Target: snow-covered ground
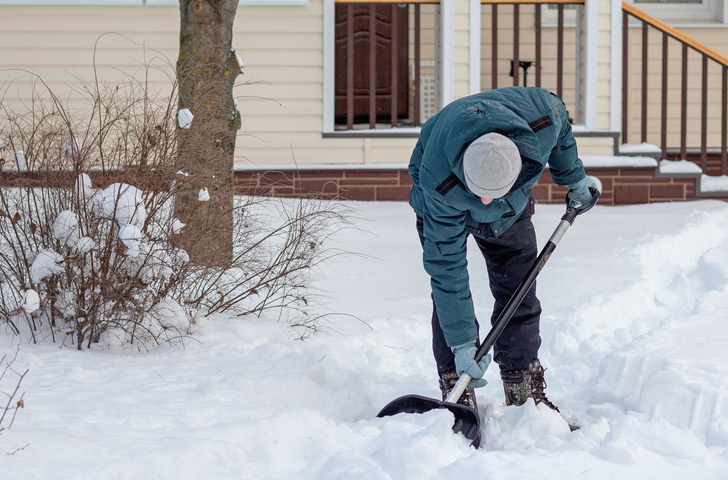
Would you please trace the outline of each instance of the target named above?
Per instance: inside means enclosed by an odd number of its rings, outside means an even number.
[[[566,417],[583,425],[573,434],[559,414],[530,402],[521,407],[505,407],[496,367],[485,374],[491,384],[477,391],[484,428],[482,449],[474,450],[466,439],[450,431],[452,419],[447,411],[376,419],[377,412],[392,399],[405,394],[439,395],[429,344],[430,286],[421,264],[413,214],[405,203],[353,203],[357,227],[337,234],[338,246],[359,255],[340,257],[323,267],[315,284],[321,296],[310,313],[322,315],[316,333],[293,327],[270,311],[264,318],[210,318],[201,320],[184,347],[163,345],[147,353],[98,348],[81,352],[51,344],[20,344],[15,370],[30,369],[22,385],[26,401],[12,428],[0,434],[0,479],[365,479],[704,479],[728,479],[728,204],[716,201],[615,207],[598,206],[575,222],[540,275],[537,288],[543,305],[541,362],[547,367],[548,394]],[[483,260],[471,247],[471,284],[479,318],[488,319],[491,302]],[[563,213],[563,205],[541,205],[534,219],[541,243],[547,240]],[[15,354],[19,341],[1,329],[0,353]],[[6,392],[15,386],[7,382],[0,389]]]

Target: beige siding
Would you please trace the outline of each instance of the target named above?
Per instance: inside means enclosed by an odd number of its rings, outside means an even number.
[[[234,43],[245,63],[245,74],[238,79],[239,86],[235,91],[243,118],[243,126],[237,139],[236,160],[237,165],[301,163],[406,163],[416,140],[412,138],[365,141],[361,139],[323,139],[322,134],[322,27],[322,0],[311,0],[309,6],[239,7],[236,17]],[[52,90],[63,97],[71,96],[71,106],[76,107],[84,104],[72,91],[80,84],[79,79],[90,83],[94,77],[94,46],[97,42],[96,71],[103,82],[118,83],[130,72],[142,77],[146,46],[146,60],[156,55],[162,59],[156,62],[172,75],[178,52],[179,13],[177,7],[21,6],[1,6],[0,11],[0,70],[0,77],[5,93],[4,105],[14,104],[18,107],[31,97],[32,76],[16,69],[28,70],[42,77]],[[153,88],[169,89],[164,75],[153,72]]]
[[[245,63],[245,74],[240,77],[236,93],[244,124],[237,140],[236,161],[238,165],[323,164],[406,163],[417,138],[325,138],[323,134],[323,0],[311,0],[307,6],[239,7],[236,18],[234,43]],[[151,87],[168,93],[178,49],[179,12],[177,7],[109,6],[0,6],[0,80],[4,106],[19,107],[30,99],[32,88],[41,88],[28,71],[38,75],[74,109],[84,105],[78,92],[81,82],[92,82],[95,74],[105,83],[117,84],[133,73],[140,80],[146,75],[142,65],[151,60],[160,70],[150,70]],[[598,0],[596,128],[607,131],[616,112],[611,112],[612,71],[611,58],[611,0]],[[453,93],[456,99],[469,94],[469,1],[454,0]],[[499,39],[498,86],[514,83],[508,75],[512,50],[513,5],[499,6]],[[575,29],[568,28],[566,34],[564,100],[571,109],[577,103],[575,77],[578,56]],[[490,6],[481,6],[481,90],[491,88]],[[555,29],[546,26],[543,31],[542,86],[555,90]],[[641,85],[636,76],[638,68],[639,30],[631,30],[630,63],[631,78],[629,112],[634,114],[639,105]],[[682,30],[687,34],[728,57],[728,37],[724,28]],[[521,60],[534,60],[534,51],[526,45],[533,43],[535,17],[532,6],[521,6]],[[434,26],[436,20],[433,7],[423,6],[423,56],[430,64],[435,57]],[[699,62],[692,58],[688,116],[691,125],[699,124]],[[582,153],[603,153],[609,144],[605,139],[578,138]],[[657,73],[661,67],[657,59],[661,39],[651,34],[649,72]],[[679,123],[679,96],[671,93],[668,115],[670,129]],[[650,137],[660,134],[660,112],[650,108],[648,126]],[[719,124],[720,110],[711,104],[707,114],[710,125]],[[630,142],[639,136],[637,121],[630,121]],[[711,66],[711,86],[717,83],[720,72]],[[679,69],[679,55],[671,54],[670,67]],[[535,83],[534,67],[528,71],[529,86]],[[679,77],[672,76],[669,85],[679,85]],[[651,77],[650,87],[659,86],[659,81]],[[650,95],[659,95],[659,90],[651,88]],[[433,66],[426,66],[428,75],[432,75]],[[698,134],[691,129],[690,138]]]

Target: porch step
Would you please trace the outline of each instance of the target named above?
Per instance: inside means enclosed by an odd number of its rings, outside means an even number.
[[[407,201],[412,184],[405,164],[368,164],[364,165],[346,164],[329,164],[306,165],[299,168],[293,165],[248,166],[238,165],[235,170],[236,184],[236,193],[252,195],[270,195],[295,198],[308,197],[374,201]],[[728,177],[712,177],[705,175],[697,165],[688,161],[657,160],[654,156],[626,155],[581,155],[587,173],[601,178],[604,189],[600,205],[620,205],[659,202],[682,201],[713,198],[728,200]],[[563,203],[567,189],[554,185],[547,170],[532,191],[540,203]]]

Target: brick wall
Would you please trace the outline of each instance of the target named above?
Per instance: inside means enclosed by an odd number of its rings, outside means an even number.
[[[407,201],[412,182],[405,169],[323,169],[319,170],[279,171],[236,171],[236,192],[241,194],[270,195],[285,197],[308,197],[374,201]],[[728,198],[728,193],[695,194],[700,174],[682,174],[660,175],[656,167],[616,167],[611,168],[587,168],[587,173],[598,177],[602,181],[603,189],[600,205],[618,205],[691,200],[698,198]],[[535,196],[540,203],[563,203],[568,189],[554,185],[547,169],[533,190]]]

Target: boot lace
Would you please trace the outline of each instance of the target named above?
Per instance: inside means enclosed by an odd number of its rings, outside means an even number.
[[[537,367],[531,370],[531,375],[532,387],[531,394],[535,404],[543,403],[557,412],[560,412],[559,408],[548,399],[544,391],[547,386],[544,375],[545,369],[539,364]]]

